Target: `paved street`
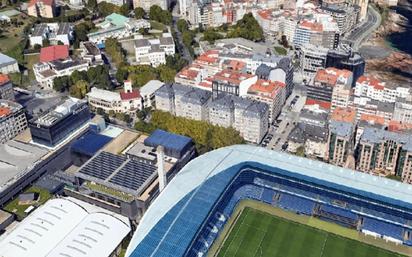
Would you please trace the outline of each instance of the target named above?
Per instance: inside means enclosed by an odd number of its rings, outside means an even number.
[[[342,42],[351,43],[353,48],[353,49],[357,50],[360,47],[361,43],[369,37],[371,33],[379,27],[381,22],[381,17],[377,10],[376,10],[371,6],[369,6],[366,21],[361,25],[357,27],[347,36],[342,40]]]
[[[271,125],[269,132],[267,137],[272,137],[269,135],[274,135],[269,141],[265,147],[269,149],[278,150],[282,150],[282,146],[287,142],[287,138],[288,136],[295,126],[299,119],[299,114],[302,109],[304,105],[306,100],[306,96],[300,92],[295,89],[287,100],[285,105],[283,108],[282,112],[279,116],[277,120],[281,120],[281,122],[277,123],[275,121],[275,125]],[[297,99],[296,104],[291,108],[291,102],[295,99]]]

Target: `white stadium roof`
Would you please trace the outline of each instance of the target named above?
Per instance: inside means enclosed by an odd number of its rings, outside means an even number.
[[[0,240],[0,257],[55,257],[59,256],[70,257],[105,257],[110,255],[116,248],[130,231],[130,224],[127,218],[91,205],[73,198],[68,197],[55,199],[50,200],[40,207],[25,219],[12,231]]]

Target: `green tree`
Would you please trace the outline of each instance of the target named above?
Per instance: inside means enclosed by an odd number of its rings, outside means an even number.
[[[146,13],[143,8],[139,7],[138,7],[134,9],[135,18],[138,19],[143,19],[145,17]]]
[[[167,66],[163,65],[162,65],[158,67],[159,77],[160,80],[166,83],[170,83],[174,82],[174,79],[176,75],[176,70],[173,69]]]
[[[117,41],[118,40],[113,38],[109,38],[105,40],[105,49],[106,53],[111,57],[112,64],[113,63],[118,67],[119,67],[121,63],[125,62],[125,56],[124,51],[121,46],[121,44]]]
[[[62,92],[66,91],[70,86],[71,85],[70,80],[71,79],[67,76],[61,76],[63,77],[58,77],[53,80],[53,88],[55,91]]]
[[[120,14],[125,15],[123,16],[128,16],[131,10],[130,7],[130,5],[126,3],[127,4],[123,4],[120,8],[119,10]]]
[[[92,10],[95,10],[97,6],[97,0],[88,0],[87,3],[87,7]]]
[[[106,89],[108,90],[112,89],[112,86],[109,73],[109,68],[105,65],[100,65],[98,66],[89,68],[87,72],[87,81],[89,82],[90,86],[94,86],[102,89]]]
[[[241,37],[249,40],[256,41],[262,41],[264,38],[262,29],[256,20],[253,16],[252,13],[249,13],[244,15],[242,19],[238,21],[236,25],[233,26],[231,31],[229,32],[228,36],[232,38],[237,37]]]
[[[157,21],[166,25],[170,25],[172,23],[172,19],[173,19],[172,15],[169,11],[165,10],[163,10],[157,5],[153,5],[150,7],[149,14],[149,18],[152,20]]]
[[[104,17],[109,15],[113,13],[116,13],[121,14],[120,7],[111,3],[106,2],[102,1],[103,2],[98,3],[97,10],[100,17]]]
[[[73,72],[70,76],[71,82],[72,84],[76,84],[79,81],[84,80],[82,81],[87,81],[87,72],[85,71],[79,71],[77,70]]]
[[[188,61],[186,59],[182,58],[180,54],[176,54],[174,55],[170,55],[166,57],[166,66],[167,66],[177,71],[179,71],[184,68],[184,67],[188,65]]]
[[[213,42],[214,44],[215,40],[221,39],[224,37],[221,34],[215,31],[211,28],[209,28],[205,30],[203,34],[203,40],[207,41],[212,44]]]
[[[89,91],[89,87],[88,82],[87,82],[83,80],[80,80],[71,86],[69,92],[71,96],[76,98],[83,99]]]
[[[182,19],[179,19],[177,22],[177,27],[180,32],[183,32],[189,30],[189,26],[186,20]]]
[[[94,24],[90,21],[86,21],[79,24],[75,25],[74,30],[74,36],[75,40],[74,43],[74,47],[77,48],[79,47],[81,41],[88,41],[88,39],[87,34],[90,33],[91,30],[95,28]]]

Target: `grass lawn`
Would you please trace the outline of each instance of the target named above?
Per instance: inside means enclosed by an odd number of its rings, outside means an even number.
[[[17,197],[6,205],[3,209],[11,213],[15,213],[20,221],[22,219],[27,215],[24,212],[30,205],[39,206],[43,204],[52,197],[47,190],[42,189],[34,186],[32,186],[24,191],[25,193],[36,192],[34,193],[39,193],[39,199],[37,203],[25,205],[20,205],[18,202],[18,197]]]
[[[35,76],[32,67],[33,69],[33,65],[39,62],[40,55],[38,54],[34,54],[32,55],[25,55],[26,68],[27,68],[28,72],[29,81],[31,81],[35,80]]]
[[[277,54],[282,55],[286,55],[287,53],[287,49],[286,49],[283,47],[279,46],[275,46],[274,48]]]
[[[9,24],[11,25],[4,25],[2,28],[3,32],[0,37],[0,52],[1,52],[5,53],[13,48],[18,44],[19,44],[25,35],[23,35],[23,30],[25,26],[33,22],[34,18],[23,15],[25,14],[22,14],[12,17],[15,18],[20,22],[23,22],[23,25],[16,26]]]
[[[151,20],[150,22],[151,26],[151,29],[155,30],[159,30],[162,31],[167,28],[165,25],[159,22]]]
[[[220,257],[327,257],[395,257],[404,256],[357,241],[343,237],[305,225],[291,221],[263,212],[250,208],[245,208],[239,217],[223,244],[217,256]]]

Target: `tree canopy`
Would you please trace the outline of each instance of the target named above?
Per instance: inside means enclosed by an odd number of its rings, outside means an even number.
[[[138,7],[134,9],[135,18],[137,19],[141,19],[145,17],[146,13],[143,8],[139,7]]]
[[[173,18],[171,12],[164,10],[160,7],[157,5],[152,5],[150,8],[149,12],[149,16],[151,20],[157,21],[166,25],[168,25],[172,24],[172,22]]]
[[[192,138],[196,144],[198,151],[202,153],[225,146],[244,143],[244,141],[237,131],[232,128],[225,128],[212,125],[204,121],[198,121],[174,116],[169,113],[156,110],[152,112],[151,123],[147,123],[140,121],[135,124],[135,129],[148,133],[150,133],[158,128],[174,133],[184,135]]]
[[[121,44],[117,41],[118,40],[113,38],[109,38],[105,40],[105,49],[106,53],[110,56],[112,63],[114,63],[117,67],[120,66],[121,63],[125,62],[125,56],[124,51],[121,46]]]
[[[232,38],[237,37],[241,37],[249,40],[256,41],[262,41],[264,38],[262,29],[254,17],[252,13],[249,13],[244,15],[242,19],[238,21],[236,25],[232,26],[232,28],[228,35],[228,36]]]

